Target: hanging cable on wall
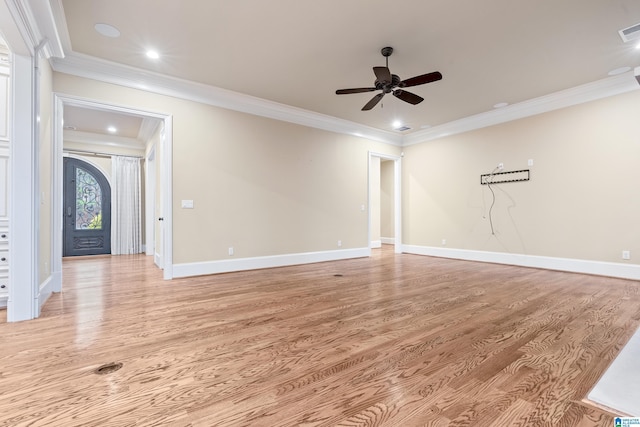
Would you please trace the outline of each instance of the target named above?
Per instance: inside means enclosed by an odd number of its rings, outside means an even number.
[[[492,185],[500,183],[504,183],[528,181],[530,180],[530,172],[528,169],[524,170],[510,171],[502,171],[503,167],[501,162],[490,174],[482,174],[480,178],[481,185],[487,185],[492,195],[492,202],[489,209],[489,219],[491,230],[491,234],[495,236],[495,230],[493,224],[492,211],[496,201],[496,196]]]
[[[481,175],[484,180],[482,183],[487,185],[491,193],[492,197],[492,202],[490,206],[488,214],[489,218],[490,226],[492,235],[495,235],[495,231],[494,229],[492,215],[492,211],[496,201],[495,193],[492,187],[493,182],[493,178],[498,170],[500,170],[500,167],[498,165],[491,173],[487,175]]]

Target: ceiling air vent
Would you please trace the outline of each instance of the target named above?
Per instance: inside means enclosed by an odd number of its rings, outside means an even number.
[[[639,23],[624,29],[618,31],[622,39],[625,43],[630,41],[635,40],[640,38],[640,23]]]
[[[407,126],[403,126],[395,129],[398,131],[402,131],[400,132],[410,130],[411,128]]]

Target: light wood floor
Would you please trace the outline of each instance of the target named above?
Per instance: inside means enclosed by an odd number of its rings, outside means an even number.
[[[64,292],[51,296],[39,320],[0,325],[0,426],[127,426],[132,425],[221,426],[448,426],[613,426],[612,415],[581,402],[640,323],[640,282],[409,255],[397,255],[385,248],[371,258],[212,276],[164,282],[148,256],[117,256],[64,260]],[[124,363],[119,371],[101,376],[93,371],[111,361]]]

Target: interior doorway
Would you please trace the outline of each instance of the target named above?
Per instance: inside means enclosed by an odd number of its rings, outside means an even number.
[[[163,276],[166,280],[172,279],[173,275],[172,266],[172,236],[170,231],[172,227],[172,213],[170,203],[172,196],[171,176],[172,162],[172,115],[139,110],[60,94],[55,94],[54,112],[55,116],[54,129],[54,162],[53,173],[54,179],[53,200],[59,206],[53,206],[54,218],[54,223],[59,224],[62,231],[64,209],[63,202],[63,147],[65,139],[64,134],[64,114],[65,108],[96,110],[109,113],[139,117],[152,120],[160,123],[160,132],[161,136],[156,144],[148,146],[144,154],[145,162],[150,154],[153,158],[156,171],[152,176],[145,173],[145,183],[143,191],[146,195],[153,195],[148,199],[155,200],[160,200],[162,204],[163,221],[158,221],[155,215],[145,215],[143,230],[150,230],[145,237],[155,236],[154,250],[158,249],[158,235],[160,235],[162,244]],[[59,248],[52,256],[52,268],[61,274],[62,264],[63,233],[53,233],[54,248]]]
[[[395,253],[402,253],[401,228],[401,188],[400,184],[401,172],[401,157],[379,153],[369,152],[369,248],[377,248],[384,244],[393,244]]]

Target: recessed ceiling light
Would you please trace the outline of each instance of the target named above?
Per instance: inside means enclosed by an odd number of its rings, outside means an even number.
[[[112,38],[116,38],[120,36],[120,31],[115,27],[107,24],[101,23],[97,23],[94,27],[97,32],[102,35],[108,37]]]
[[[77,127],[70,125],[66,125],[62,128],[65,130],[70,130],[74,131],[77,130]]]
[[[111,133],[116,133],[118,129],[113,126],[109,126],[107,129],[107,131]]]
[[[422,125],[421,128],[422,129],[427,129],[431,127],[431,125],[425,124],[426,125]]]
[[[505,102],[502,102],[498,103],[494,105],[493,104],[493,108],[501,108],[505,107],[509,105],[509,103]]]
[[[151,59],[159,59],[160,56],[158,52],[154,50],[148,50],[146,53],[147,57]]]
[[[636,44],[635,47],[636,49],[640,49],[640,42]]]
[[[392,125],[394,129],[398,129],[398,128],[402,127],[402,122],[398,120],[395,120]]]
[[[609,76],[613,76],[622,74],[627,72],[631,70],[631,67],[627,67],[629,66],[625,67],[621,67],[610,71],[608,73]]]

